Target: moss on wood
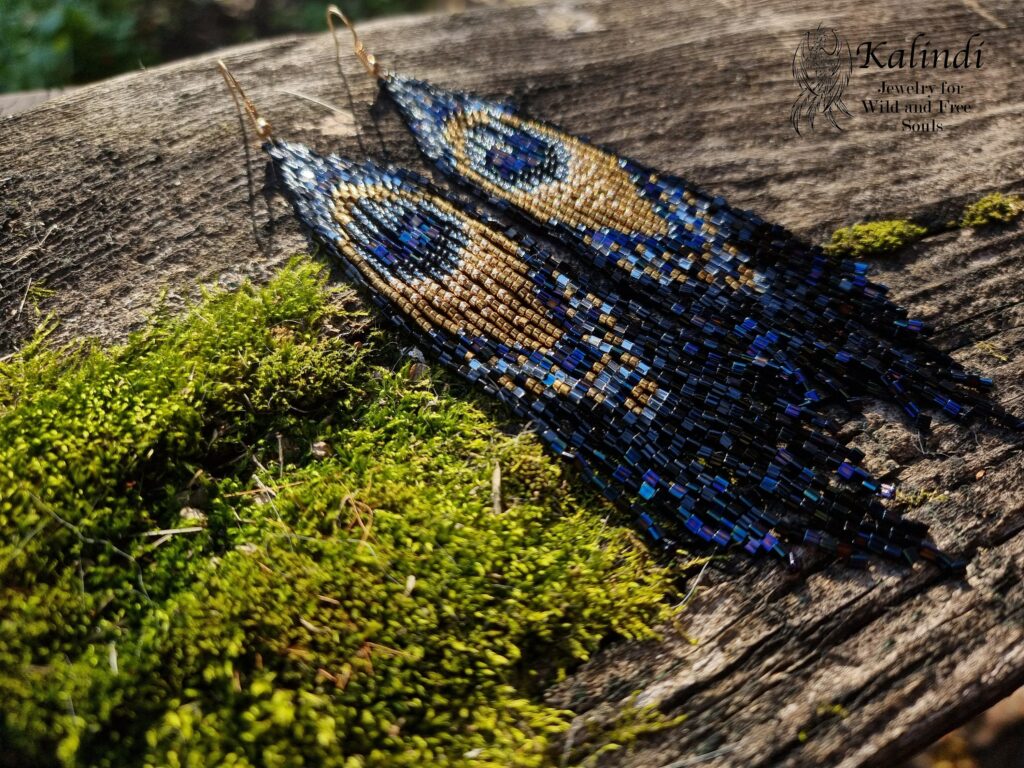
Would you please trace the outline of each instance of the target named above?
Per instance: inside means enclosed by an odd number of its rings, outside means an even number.
[[[830,253],[858,258],[889,254],[898,251],[925,236],[928,232],[925,228],[907,220],[884,220],[858,223],[835,231],[826,249]]]
[[[0,367],[0,738],[6,757],[22,764],[133,766],[544,766],[572,714],[542,704],[538,692],[612,636],[645,637],[664,612],[668,579],[626,530],[607,524],[608,507],[572,479],[532,434],[508,433],[480,401],[453,395],[443,374],[406,363],[360,310],[350,310],[311,261],[296,260],[267,286],[211,295],[181,319],[160,319],[114,350],[82,345],[54,352],[41,337]],[[492,503],[494,464],[500,464],[501,512]]]
[[[1005,224],[1016,220],[1024,211],[1024,198],[1018,195],[1006,195],[998,192],[986,196],[965,207],[959,223],[961,227],[977,227],[995,224]]]
[[[828,253],[857,258],[876,256],[894,253],[930,234],[927,228],[905,219],[893,219],[858,223],[836,230],[825,248]],[[1008,195],[996,192],[988,195],[966,206],[958,220],[947,222],[945,229],[974,228],[1014,222],[1024,211],[1024,198],[1018,195]]]

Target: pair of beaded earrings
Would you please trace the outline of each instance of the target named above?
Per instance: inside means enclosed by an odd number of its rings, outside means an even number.
[[[984,396],[992,380],[971,373],[923,339],[926,328],[886,297],[886,288],[867,279],[868,265],[840,259],[687,183],[602,149],[546,123],[529,119],[511,107],[383,70],[366,50],[346,18],[334,7],[327,11],[352,29],[356,55],[398,108],[423,153],[441,174],[524,221],[513,229],[412,172],[316,152],[273,136],[222,63],[222,72],[257,126],[280,188],[314,241],[366,288],[385,314],[441,362],[529,419],[554,452],[573,459],[606,494],[627,506],[650,537],[670,549],[684,532],[706,542],[789,557],[791,544],[808,542],[856,563],[874,553],[911,562],[923,558],[955,573],[965,566],[930,544],[924,524],[904,519],[881,501],[894,493],[860,466],[864,454],[839,442],[823,407],[835,404],[851,407],[865,395],[897,402],[919,429],[928,430],[927,407],[962,421],[981,417],[1019,428],[1023,425]],[[528,235],[524,225],[548,236],[550,244]]]

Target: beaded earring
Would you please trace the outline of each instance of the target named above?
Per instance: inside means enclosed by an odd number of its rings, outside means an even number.
[[[497,206],[516,212],[621,283],[624,289],[648,298],[678,318],[677,325],[696,331],[709,342],[772,360],[790,374],[787,397],[811,407],[825,399],[848,406],[867,394],[896,402],[919,429],[927,431],[931,420],[924,408],[940,410],[953,419],[988,418],[1020,430],[1024,422],[1001,409],[983,394],[993,384],[989,378],[969,373],[947,355],[923,340],[928,329],[887,298],[887,288],[867,279],[868,264],[835,257],[751,213],[728,206],[723,198],[706,194],[689,183],[593,145],[550,124],[525,117],[509,104],[489,101],[384,70],[362,44],[353,26],[339,9],[331,5],[327,19],[333,33],[333,16],[343,21],[353,35],[355,54],[398,108],[423,154],[444,174]]]
[[[830,423],[813,409],[788,399],[791,372],[760,354],[719,345],[706,334],[679,325],[674,313],[620,292],[601,270],[578,264],[561,252],[493,219],[412,172],[318,154],[301,145],[276,138],[224,66],[224,78],[256,126],[279,187],[315,243],[367,289],[386,317],[417,340],[434,358],[528,418],[553,451],[573,460],[609,497],[622,501],[653,540],[673,549],[675,532],[684,530],[703,541],[786,557],[788,542],[809,542],[859,563],[871,552],[912,561],[920,556],[954,572],[964,566],[929,544],[925,525],[903,519],[876,498],[886,491],[860,465],[862,454],[829,436]]]

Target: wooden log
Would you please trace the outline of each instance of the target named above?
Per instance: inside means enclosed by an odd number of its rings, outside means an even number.
[[[12,115],[42,103],[60,94],[60,90],[35,90],[9,94],[0,94],[0,117]]]
[[[990,191],[1023,189],[1024,8],[1015,0],[940,0],[904,6],[869,0],[838,8],[810,0],[719,0],[715,2],[548,0],[542,3],[440,16],[397,18],[363,25],[364,40],[384,64],[446,85],[519,101],[527,110],[654,166],[680,174],[813,239],[855,220],[912,215],[931,224],[955,218],[964,203]],[[891,765],[1024,683],[1024,465],[1020,438],[985,426],[972,431],[943,423],[922,439],[888,406],[872,405],[846,432],[868,455],[868,464],[924,501],[910,514],[930,524],[939,546],[972,558],[966,579],[954,582],[925,567],[908,568],[876,563],[864,572],[816,560],[809,573],[793,578],[773,564],[734,563],[707,571],[680,621],[660,642],[610,647],[548,696],[592,719],[609,718],[638,690],[638,701],[690,716],[682,725],[603,758],[608,765],[807,766]],[[250,199],[238,117],[208,55],[85,87],[0,122],[0,354],[21,344],[39,318],[32,306],[58,314],[63,334],[117,339],[143,319],[164,293],[170,306],[194,295],[197,284],[261,279],[306,244],[281,200]],[[1017,413],[1022,409],[1024,226],[985,232],[952,232],[929,238],[877,269],[897,300],[939,326],[938,341],[963,361],[996,377],[998,398]],[[380,157],[422,168],[411,139],[392,110],[370,110],[376,89],[352,56],[342,60],[350,90],[339,77],[328,35],[273,40],[220,52],[279,133],[325,150]],[[798,91],[791,78],[792,54],[803,32],[821,23],[837,28],[853,45],[869,39],[895,48],[923,30],[935,47],[960,47],[973,31],[984,39],[984,67],[951,73],[855,68],[846,96],[852,112],[841,133],[823,126],[797,137],[788,121]],[[949,119],[941,133],[902,133],[897,117],[865,115],[860,102],[884,81],[959,82],[973,109]],[[255,149],[250,168],[262,180],[262,160]],[[32,286],[56,291],[45,299]]]

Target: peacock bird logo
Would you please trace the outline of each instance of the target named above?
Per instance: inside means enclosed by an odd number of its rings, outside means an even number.
[[[804,122],[813,132],[815,119],[819,115],[824,115],[837,130],[843,130],[836,118],[836,109],[847,116],[851,116],[842,98],[852,72],[852,55],[847,41],[832,28],[824,28],[820,25],[814,30],[808,30],[795,50],[792,67],[794,80],[802,91],[792,107],[790,121],[798,135]]]

